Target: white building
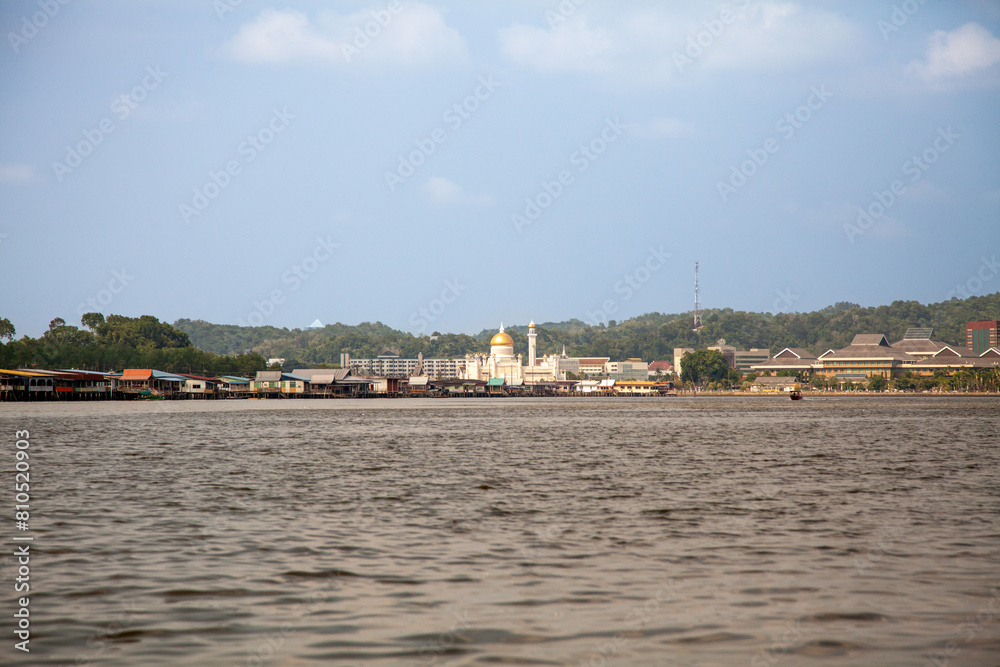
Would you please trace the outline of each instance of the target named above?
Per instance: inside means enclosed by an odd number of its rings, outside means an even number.
[[[542,382],[565,381],[568,364],[563,361],[569,359],[564,355],[549,355],[541,358],[537,357],[536,339],[537,335],[535,322],[529,324],[528,337],[528,356],[527,365],[522,365],[522,356],[514,354],[512,337],[505,332],[502,323],[499,331],[491,340],[491,350],[489,355],[479,354],[467,355],[465,373],[462,379],[479,380],[486,380],[502,378],[509,384],[517,383],[532,384]]]

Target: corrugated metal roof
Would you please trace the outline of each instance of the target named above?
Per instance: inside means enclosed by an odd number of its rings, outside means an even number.
[[[505,381],[504,378],[491,378],[488,382],[488,386],[503,386]]]
[[[29,371],[16,370],[0,369],[0,373],[8,374],[13,376],[28,377],[50,377],[48,374]]]
[[[124,369],[121,379],[124,381],[133,380],[145,380],[150,379],[153,375],[152,369]]]
[[[414,377],[409,377],[409,386],[427,386],[429,383],[429,378],[425,376],[418,376]]]
[[[315,385],[326,385],[334,383],[336,379],[334,373],[329,373],[327,374],[321,374],[313,375],[309,382]]]
[[[152,373],[153,379],[157,379],[161,380],[177,382],[184,382],[187,378],[182,376],[171,373],[160,371],[153,368]]]
[[[276,382],[281,380],[282,372],[278,370],[269,370],[267,371],[257,371],[255,379],[256,381],[265,382]]]

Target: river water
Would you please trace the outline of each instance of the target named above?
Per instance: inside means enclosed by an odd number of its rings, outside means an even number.
[[[31,654],[13,650],[12,619],[16,568],[9,555],[0,562],[4,626],[0,663],[23,665],[239,665],[281,667],[329,664],[416,665],[999,665],[1000,652],[1000,400],[993,398],[732,398],[423,400],[249,401],[0,405],[3,507],[13,505],[14,430],[30,429],[31,499],[31,542]],[[12,553],[13,522],[5,519],[4,554]]]

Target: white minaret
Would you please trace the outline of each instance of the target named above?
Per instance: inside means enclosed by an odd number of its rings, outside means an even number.
[[[528,367],[533,372],[536,364],[536,326],[533,320],[529,324],[529,328],[527,336],[528,340]]]

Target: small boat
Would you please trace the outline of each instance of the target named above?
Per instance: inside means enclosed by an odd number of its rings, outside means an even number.
[[[794,401],[804,399],[799,385],[795,385],[792,389],[789,394],[790,398]]]

